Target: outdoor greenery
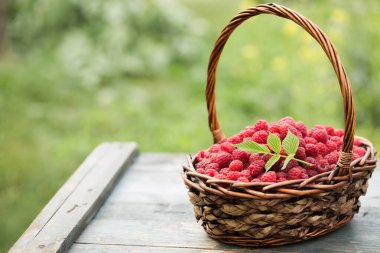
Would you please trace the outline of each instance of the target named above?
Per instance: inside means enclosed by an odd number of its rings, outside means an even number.
[[[7,0],[5,50],[0,56],[0,228],[0,252],[6,251],[22,233],[46,203],[95,146],[104,141],[136,141],[143,152],[179,152],[192,153],[211,144],[211,136],[208,131],[204,91],[208,58],[217,35],[230,18],[240,10],[264,1],[196,0],[168,1],[160,0],[125,1],[121,0],[102,1],[98,0],[87,1]],[[319,45],[304,31],[289,21],[271,16],[259,16],[245,23],[234,32],[222,55],[217,76],[217,106],[221,125],[228,136],[261,118],[273,121],[288,115],[305,122],[309,127],[315,124],[330,124],[336,127],[343,127],[342,101],[335,73]],[[333,40],[345,65],[354,91],[357,114],[357,134],[372,140],[377,147],[380,143],[380,107],[376,104],[380,93],[380,50],[377,50],[380,39],[380,31],[376,25],[380,23],[380,1],[366,1],[365,5],[358,1],[289,1],[280,2],[299,11],[319,25]]]

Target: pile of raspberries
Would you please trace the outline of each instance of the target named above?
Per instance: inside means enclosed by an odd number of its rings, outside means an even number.
[[[197,172],[203,174],[219,179],[231,180],[243,182],[279,182],[296,179],[305,179],[327,171],[333,170],[338,162],[339,156],[343,141],[342,141],[344,133],[342,129],[335,129],[330,126],[317,125],[308,130],[304,123],[299,121],[295,122],[293,118],[289,117],[285,117],[278,122],[269,123],[264,120],[259,120],[254,126],[248,126],[238,134],[234,135],[229,138],[223,139],[220,143],[212,145],[209,149],[200,151],[197,155],[195,161],[195,167]],[[267,154],[253,154],[236,148],[232,145],[247,141],[254,141],[261,144],[267,144],[267,139],[269,132],[277,135],[282,141],[286,136],[289,130],[299,138],[299,147],[294,157],[312,164],[311,166],[292,160],[289,162],[285,169],[281,170],[285,158],[281,158],[268,172],[265,172],[265,164],[271,156]],[[355,138],[353,150],[353,160],[361,157],[365,155],[366,151],[361,145],[360,140]]]

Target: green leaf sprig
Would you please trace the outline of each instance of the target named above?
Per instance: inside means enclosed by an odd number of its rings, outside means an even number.
[[[299,141],[298,137],[294,135],[289,129],[288,132],[282,143],[279,137],[273,133],[269,133],[267,140],[267,143],[270,148],[269,150],[266,145],[257,143],[253,141],[247,141],[233,145],[242,150],[244,150],[256,154],[268,154],[272,157],[266,162],[265,166],[265,170],[269,171],[272,166],[281,158],[285,158],[284,163],[281,170],[285,169],[289,162],[292,160],[305,164],[312,167],[313,164],[307,162],[296,158],[295,157],[299,145]],[[287,155],[282,155],[281,153],[282,147]],[[273,152],[272,154],[271,149]]]

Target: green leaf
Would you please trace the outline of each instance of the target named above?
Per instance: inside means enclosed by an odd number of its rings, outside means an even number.
[[[294,158],[294,154],[289,154],[291,155],[288,155],[284,161],[284,163],[281,169],[282,170],[284,170],[290,161],[291,160]]]
[[[293,154],[295,154],[297,150],[299,145],[299,141],[298,137],[288,130],[287,136],[285,138],[282,143],[285,151],[288,155]]]
[[[269,171],[272,166],[279,160],[281,156],[278,154],[274,154],[267,162],[265,165],[265,168],[266,172]]]
[[[280,138],[276,135],[272,133],[269,133],[269,135],[267,141],[268,144],[271,149],[276,153],[280,153],[281,149],[281,142]]]
[[[270,152],[270,151],[265,145],[259,144],[253,141],[246,141],[239,144],[235,144],[234,146],[242,150],[244,150],[253,153],[260,153],[269,154]]]

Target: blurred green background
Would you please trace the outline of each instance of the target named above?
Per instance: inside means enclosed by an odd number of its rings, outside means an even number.
[[[96,145],[106,141],[136,141],[143,152],[195,152],[211,144],[211,137],[208,131],[204,92],[208,58],[218,33],[239,10],[264,1],[196,0],[88,1],[14,0],[0,2],[0,152],[0,252],[4,252],[12,245],[56,191]],[[258,16],[239,27],[229,41],[222,56],[217,77],[217,105],[221,123],[226,134],[230,135],[261,118],[273,121],[288,115],[305,122],[309,127],[315,124],[330,124],[341,128],[343,120],[341,98],[335,73],[319,45],[305,32],[289,21],[271,16]],[[380,145],[380,108],[377,103],[380,92],[380,52],[378,45],[380,38],[380,1],[372,0],[363,4],[359,1],[281,1],[281,3],[300,12],[315,22],[328,34],[335,44],[348,72],[354,92],[357,112],[357,133]]]

